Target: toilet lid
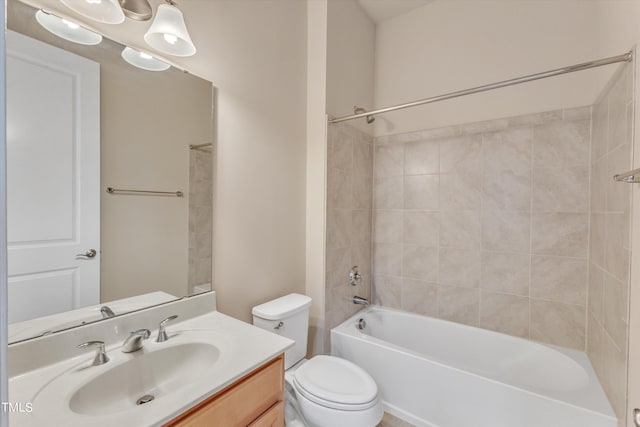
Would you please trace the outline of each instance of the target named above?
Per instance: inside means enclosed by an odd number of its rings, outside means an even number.
[[[294,378],[296,385],[302,389],[308,397],[315,397],[314,401],[320,399],[328,403],[333,402],[341,405],[360,405],[372,402],[377,396],[377,385],[370,375],[361,368],[349,361],[337,357],[320,355],[314,357],[295,371]]]

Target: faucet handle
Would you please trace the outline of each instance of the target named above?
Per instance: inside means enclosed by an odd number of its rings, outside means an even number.
[[[165,328],[166,323],[173,320],[177,319],[178,317],[176,314],[165,319],[160,322],[159,327],[158,335],[156,341],[157,342],[164,342],[168,340],[169,339],[166,333]]]
[[[96,349],[96,353],[93,361],[91,366],[98,366],[107,363],[109,359],[106,353],[105,345],[103,341],[89,341],[80,344],[76,347],[80,348],[84,348],[94,346]]]
[[[147,339],[149,338],[151,333],[149,329],[143,329],[145,328],[130,332],[130,336],[138,335],[142,337],[143,339]]]

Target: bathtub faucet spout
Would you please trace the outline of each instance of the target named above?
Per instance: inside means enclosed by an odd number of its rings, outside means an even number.
[[[365,298],[359,296],[355,296],[352,298],[352,302],[355,304],[368,306],[369,305],[369,301]]]

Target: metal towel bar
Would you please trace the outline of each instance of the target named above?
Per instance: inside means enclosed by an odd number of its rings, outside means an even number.
[[[125,194],[130,193],[144,194],[155,195],[166,195],[179,197],[183,197],[184,193],[181,191],[170,192],[164,191],[145,190],[123,189],[118,189],[111,187],[106,188],[106,192],[110,194],[125,193]]]
[[[621,174],[618,174],[613,176],[614,181],[620,182],[631,183],[640,183],[640,168]]]

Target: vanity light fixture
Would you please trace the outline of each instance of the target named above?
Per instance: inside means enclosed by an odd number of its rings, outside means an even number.
[[[125,47],[122,52],[122,57],[125,61],[134,66],[145,70],[152,71],[163,71],[169,69],[170,65],[162,61],[157,59],[150,55],[143,52],[138,51],[129,47]]]
[[[40,9],[35,14],[36,19],[39,24],[53,34],[66,40],[77,43],[87,45],[98,45],[102,40],[102,35],[89,30],[69,20],[62,18]]]
[[[196,49],[191,39],[186,26],[182,12],[178,8],[173,0],[165,0],[165,4],[159,5],[156,14],[150,27],[144,36],[144,40],[153,48],[163,53],[178,56],[191,56],[196,53]]]
[[[118,1],[119,0],[60,0],[63,4],[71,9],[75,12],[85,17],[102,23],[111,24],[121,24],[125,19],[125,15]]]
[[[139,21],[146,21],[152,18],[152,10],[151,6],[147,0],[119,0],[120,5],[126,17]]]

